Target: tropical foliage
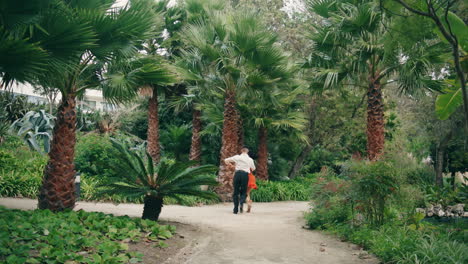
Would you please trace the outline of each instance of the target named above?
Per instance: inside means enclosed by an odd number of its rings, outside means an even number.
[[[74,207],[75,200],[74,179],[77,172],[81,173],[83,200],[144,203],[143,218],[157,220],[164,204],[179,203],[192,205],[230,199],[233,171],[222,162],[246,145],[257,164],[258,189],[252,192],[253,201],[312,200],[314,208],[306,217],[310,227],[328,230],[367,248],[386,262],[407,263],[466,262],[466,249],[460,238],[466,227],[463,222],[442,224],[415,213],[415,208],[434,205],[449,206],[459,203],[466,204],[466,180],[459,174],[468,171],[466,128],[468,108],[466,88],[466,25],[467,17],[465,1],[359,0],[307,0],[292,8],[289,1],[207,0],[188,0],[172,1],[132,0],[122,6],[114,0],[71,1],[67,0],[27,1],[5,0],[0,6],[0,73],[2,88],[9,89],[14,82],[27,82],[49,98],[49,109],[28,103],[27,98],[5,91],[0,94],[0,195],[39,198],[39,207],[59,211]],[[121,108],[111,113],[77,109],[76,102],[83,99],[87,89],[99,89],[107,101]],[[51,102],[55,95],[62,99],[56,108]],[[122,251],[114,251],[116,256],[133,257]],[[201,185],[210,185],[209,191],[202,191]],[[43,156],[29,147],[49,154]],[[450,259],[442,252],[451,252]]]
[[[213,186],[218,184],[209,174],[214,173],[216,169],[210,165],[205,165],[196,167],[192,167],[195,163],[187,162],[189,163],[162,161],[156,166],[148,152],[144,156],[135,151],[130,151],[128,147],[114,140],[113,145],[118,151],[117,159],[121,162],[115,164],[118,175],[110,184],[102,185],[102,194],[119,194],[132,198],[144,198],[143,219],[158,220],[160,214],[162,209],[165,197],[170,197],[179,200],[181,195],[189,195],[210,199],[216,199],[217,197],[214,193],[200,189],[201,185]]]
[[[52,138],[52,132],[54,125],[54,119],[56,118],[42,110],[38,112],[31,111],[25,114],[22,118],[17,120],[11,125],[10,130],[16,132],[18,136],[22,137],[25,142],[27,143],[30,148],[39,152],[48,153],[50,149],[50,142]]]
[[[4,216],[0,221],[1,230],[0,243],[0,260],[5,263],[64,263],[72,261],[83,263],[110,262],[115,263],[136,263],[142,261],[143,254],[129,249],[129,242],[151,241],[157,245],[165,245],[164,240],[170,238],[175,231],[175,226],[160,225],[152,221],[136,219],[132,219],[128,217],[116,217],[100,213],[90,213],[81,210],[77,212],[67,211],[55,214],[48,210],[37,210],[29,211],[11,210],[0,206],[0,213]]]

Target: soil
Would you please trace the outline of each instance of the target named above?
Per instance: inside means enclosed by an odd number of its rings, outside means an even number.
[[[163,263],[168,264],[185,263],[193,253],[192,250],[197,244],[198,238],[202,235],[199,228],[186,224],[162,221],[161,224],[176,226],[176,234],[171,238],[166,241],[167,247],[161,248],[155,242],[149,243],[145,242],[133,243],[129,244],[129,251],[137,251],[144,254],[143,263]]]

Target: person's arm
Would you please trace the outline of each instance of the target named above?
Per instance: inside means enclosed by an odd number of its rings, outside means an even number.
[[[251,161],[251,168],[249,168],[253,171],[257,170],[256,169],[255,164],[252,158]]]
[[[234,156],[224,159],[224,162],[230,164],[235,164],[236,162],[236,156],[238,155]]]

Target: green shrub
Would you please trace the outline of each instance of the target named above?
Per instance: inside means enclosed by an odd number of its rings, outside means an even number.
[[[136,110],[127,112],[122,114],[119,120],[120,124],[120,129],[124,132],[129,133],[138,137],[142,139],[146,139],[147,137],[148,120],[147,111],[142,110],[138,109]]]
[[[132,263],[141,262],[142,253],[129,251],[127,241],[136,242],[143,240],[157,243],[171,237],[176,228],[172,226],[159,225],[157,222],[138,219],[133,219],[126,216],[118,217],[101,213],[92,213],[81,211],[69,211],[54,213],[48,210],[21,211],[8,209],[0,207],[0,248],[0,262],[5,263],[124,263]]]
[[[347,175],[352,179],[351,194],[356,210],[362,212],[370,223],[376,225],[382,225],[384,222],[385,210],[388,205],[388,200],[397,192],[400,185],[395,168],[390,164],[384,161],[380,161],[376,162],[354,162]]]
[[[37,196],[42,180],[42,173],[32,174],[26,174],[20,173],[13,171],[7,173],[1,170],[0,175],[0,197],[23,197],[35,199]]]
[[[283,181],[265,181],[257,180],[258,189],[251,192],[251,199],[255,202],[264,202],[287,201],[309,201],[311,196],[311,191],[312,177],[303,177],[297,178],[293,180]]]
[[[36,198],[41,183],[44,167],[49,157],[38,153],[29,149],[19,138],[10,136],[0,147],[0,197],[15,197],[19,196],[31,198]]]
[[[89,133],[78,136],[75,153],[75,167],[77,171],[89,176],[98,176],[103,178],[116,176],[116,173],[113,168],[113,164],[117,163],[116,152],[111,143],[109,135],[101,135],[97,133]]]
[[[330,175],[325,178],[321,176],[316,179],[312,186],[312,191],[313,209],[306,217],[308,225],[312,228],[325,228],[325,224],[332,224],[345,222],[351,218],[352,212],[351,213],[352,205],[349,196],[350,188],[350,184],[343,179],[338,178],[335,176]]]

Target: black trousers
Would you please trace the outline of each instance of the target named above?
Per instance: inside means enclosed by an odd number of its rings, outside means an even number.
[[[239,206],[239,201],[241,205],[242,204],[245,203],[247,193],[248,177],[248,173],[244,171],[239,171],[239,170],[235,172],[235,173],[233,181],[234,189],[233,193],[234,211],[238,212],[237,211]]]

